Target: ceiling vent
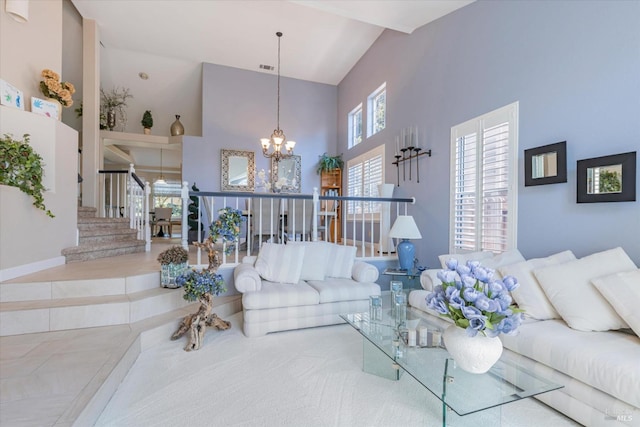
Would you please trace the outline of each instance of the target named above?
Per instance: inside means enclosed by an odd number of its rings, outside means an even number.
[[[265,70],[272,71],[276,68],[275,67],[270,65],[261,64],[260,63],[259,68]]]

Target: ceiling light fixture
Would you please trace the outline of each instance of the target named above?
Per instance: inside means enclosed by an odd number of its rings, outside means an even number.
[[[283,34],[277,31],[276,35],[278,38],[278,48],[277,93],[277,126],[270,138],[261,138],[262,151],[264,156],[270,158],[274,158],[276,162],[280,161],[282,159],[292,157],[295,145],[295,141],[287,141],[283,131],[279,127],[280,103],[280,41]],[[286,153],[282,151],[283,142]],[[271,145],[273,145],[273,151],[270,153]]]
[[[159,179],[155,181],[155,184],[166,185],[166,181],[164,180],[163,173],[163,151],[161,148],[160,164],[161,168],[160,175]]]

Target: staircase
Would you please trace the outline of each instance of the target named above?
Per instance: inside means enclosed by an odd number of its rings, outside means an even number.
[[[66,263],[90,260],[121,255],[145,252],[145,241],[137,239],[137,231],[130,228],[129,218],[96,218],[96,208],[90,207],[78,207],[79,246],[62,249],[62,254],[66,259]]]

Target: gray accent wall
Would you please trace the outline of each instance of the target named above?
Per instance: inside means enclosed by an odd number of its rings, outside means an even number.
[[[220,191],[220,149],[254,150],[257,170],[270,170],[270,160],[263,157],[259,137],[269,137],[276,127],[277,95],[277,74],[267,74],[218,65],[205,63],[203,67],[203,138],[187,137],[183,138],[183,180],[187,180],[190,186],[195,181],[201,191]],[[319,156],[324,152],[335,153],[337,133],[336,123],[337,113],[337,86],[281,77],[280,102],[280,126],[287,138],[298,142],[293,152],[301,157],[302,192],[310,194],[319,184],[319,177],[315,171]]]
[[[516,101],[519,105],[518,247],[526,258],[546,256],[570,248],[578,257],[618,246],[622,246],[636,264],[640,266],[640,202],[576,204],[576,160],[640,150],[640,1],[478,1],[421,28],[410,35],[386,30],[338,86],[338,152],[345,152],[345,161],[381,144],[387,144],[386,182],[396,182],[396,169],[390,164],[394,151],[394,139],[404,127],[418,125],[422,143],[433,150],[433,157],[420,159],[420,182],[401,182],[393,196],[415,196],[418,203],[410,208],[424,237],[415,244],[421,265],[438,266],[436,255],[448,252],[450,159],[450,131],[452,126]],[[567,140],[568,183],[524,188],[524,149]],[[347,114],[361,101],[366,107],[366,97],[386,80],[387,86],[387,128],[351,150],[347,150]]]

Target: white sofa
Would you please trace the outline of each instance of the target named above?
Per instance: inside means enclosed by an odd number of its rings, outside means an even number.
[[[261,336],[271,332],[342,323],[341,314],[368,311],[370,295],[381,295],[380,286],[375,283],[379,274],[377,267],[367,263],[355,260],[356,247],[332,244],[325,242],[290,242],[285,245],[269,243],[263,244],[257,257],[245,257],[242,263],[234,269],[234,283],[236,288],[242,295],[244,321],[243,330],[247,337]]]
[[[512,294],[514,301],[525,310],[525,320],[516,336],[500,335],[504,348],[503,358],[511,360],[564,386],[564,388],[537,396],[539,400],[585,426],[640,426],[640,272],[621,247],[576,259],[570,250],[547,257],[525,261],[517,250],[494,256],[488,253],[460,255],[444,255],[439,258],[443,265],[450,258],[456,258],[461,262],[471,259],[478,259],[482,265],[493,268],[498,276],[513,275],[521,284]],[[448,320],[426,307],[426,298],[432,288],[440,283],[437,277],[438,270],[426,270],[421,276],[422,290],[411,291],[408,304],[429,316],[440,317],[436,320],[444,324]]]

